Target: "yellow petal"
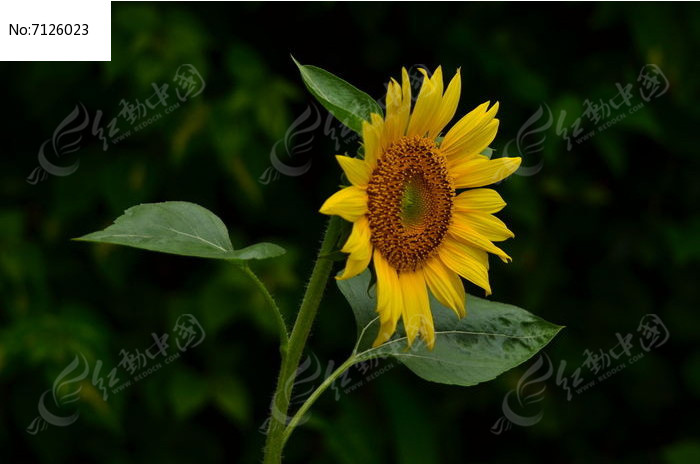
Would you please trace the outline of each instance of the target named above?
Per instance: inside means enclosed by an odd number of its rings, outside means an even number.
[[[337,155],[335,156],[348,179],[352,184],[358,187],[367,187],[371,173],[371,169],[368,163],[361,159],[345,156]]]
[[[377,114],[376,116],[380,118],[378,122],[375,116],[374,112],[371,116],[373,122],[363,121],[362,126],[362,135],[364,150],[364,159],[370,168],[374,168],[383,151],[381,139],[383,127],[383,121]]]
[[[451,167],[449,171],[454,183],[454,187],[459,189],[481,187],[495,183],[509,176],[519,168],[521,161],[521,157],[509,158],[505,157],[493,159],[489,159],[481,155],[477,155],[473,158],[456,166]]]
[[[459,120],[447,133],[440,146],[441,151],[448,159],[455,157],[462,159],[467,159],[475,154],[481,153],[494,140],[498,127],[498,120],[494,118],[499,106],[497,102],[492,108],[487,111],[488,106],[490,102],[486,102],[469,113]]]
[[[402,105],[402,90],[400,84],[396,80],[392,78],[388,85],[386,99],[386,114],[387,118],[392,115],[395,115],[400,109]]]
[[[433,119],[439,108],[442,100],[443,86],[441,67],[438,67],[432,77],[433,78],[429,78],[425,70],[421,68],[418,69],[424,76],[423,82],[416,103],[415,107],[411,115],[407,131],[407,135],[412,135],[425,136],[433,124]]]
[[[491,143],[495,138],[499,125],[499,120],[495,119],[490,123],[466,136],[459,142],[453,146],[448,159],[448,164],[452,165],[472,159],[473,157],[482,153]]]
[[[381,157],[391,143],[390,142],[386,133],[385,126],[385,122],[379,114],[373,113],[371,115],[372,124],[375,128],[379,136],[378,139],[379,143],[378,148],[378,159]]]
[[[458,274],[450,269],[437,257],[426,262],[426,264],[423,269],[426,281],[431,292],[440,303],[454,311],[458,317],[464,317],[466,314],[465,310],[466,294],[461,280]]]
[[[449,268],[456,272],[461,276],[484,289],[487,295],[491,294],[491,288],[489,283],[488,276],[487,258],[486,252],[474,248],[448,236],[445,238],[440,246],[438,254],[443,263]]]
[[[353,253],[369,247],[371,234],[370,231],[368,219],[365,215],[356,220],[353,224],[352,230],[350,235],[341,249],[342,252],[347,253]]]
[[[409,345],[412,343],[416,336],[420,333],[429,349],[434,348],[435,338],[433,322],[426,285],[425,278],[422,269],[414,272],[403,272],[398,275],[403,301],[403,322]]]
[[[496,213],[505,207],[506,203],[496,191],[492,189],[481,188],[464,191],[455,197],[453,205],[454,211],[476,211],[486,213]]]
[[[364,271],[368,266],[371,259],[372,246],[371,245],[365,257],[359,256],[359,258],[357,253],[352,253],[348,258],[342,275],[336,276],[336,280],[344,280],[352,278],[358,275]]]
[[[408,73],[405,67],[402,67],[402,102],[405,107],[406,105],[410,114],[410,110],[412,101],[412,94],[411,85]]]
[[[410,92],[408,99],[404,101],[404,94],[401,85],[393,79],[389,84],[386,99],[386,103],[385,134],[387,146],[404,136],[408,122],[410,111]]]
[[[380,252],[375,249],[373,255],[373,259],[377,283],[377,311],[379,315],[381,327],[378,334],[373,344],[374,347],[378,346],[389,340],[396,330],[396,326],[402,312],[403,305],[403,301],[401,289],[397,272],[382,256]]]
[[[443,96],[435,117],[430,129],[427,136],[432,138],[437,137],[444,128],[453,118],[457,108],[461,91],[461,73],[459,68],[448,86],[448,87]]]
[[[370,230],[367,217],[363,216],[353,224],[352,232],[341,250],[342,252],[350,254],[347,261],[346,266],[342,275],[335,278],[338,280],[344,280],[354,277],[364,271],[367,267],[372,256],[372,246],[370,240]]]
[[[328,215],[336,215],[340,216],[348,221],[352,222],[356,221],[367,212],[367,194],[365,190],[355,186],[351,186],[343,189],[337,192],[327,199],[320,209],[320,213]]]
[[[503,262],[510,262],[512,259],[503,250],[494,245],[491,241],[475,230],[472,226],[463,216],[465,215],[455,214],[448,233],[453,237],[469,245],[496,255],[500,257]]]
[[[392,79],[387,86],[386,103],[385,130],[387,134],[386,136],[388,140],[395,140],[399,138],[398,133],[399,133],[399,129],[396,118],[396,114],[401,105],[401,90],[399,84]]]
[[[455,211],[453,215],[455,221],[465,223],[476,232],[491,241],[504,241],[515,236],[501,220],[489,213],[477,212],[467,212]]]

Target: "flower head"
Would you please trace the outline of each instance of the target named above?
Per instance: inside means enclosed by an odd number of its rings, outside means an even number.
[[[428,292],[460,317],[466,316],[466,296],[461,276],[491,293],[488,277],[488,253],[495,254],[507,263],[511,258],[493,243],[514,237],[506,225],[493,215],[504,207],[505,203],[497,192],[482,187],[498,182],[513,173],[520,164],[521,158],[490,159],[481,154],[494,139],[498,126],[496,115],[498,103],[490,107],[487,101],[463,117],[440,139],[443,130],[453,117],[457,108],[461,87],[459,69],[443,93],[442,71],[439,66],[430,78],[425,71],[422,86],[413,109],[408,72],[403,68],[401,84],[392,79],[388,86],[385,117],[375,113],[362,125],[364,159],[336,156],[351,185],[333,194],[321,207],[321,213],[340,216],[353,223],[352,232],[341,251],[349,254],[345,269],[339,279],[347,279],[358,275],[373,261],[377,282],[377,305],[381,326],[374,345],[381,345],[395,333],[398,321],[402,319],[409,344],[419,335],[431,349],[434,345],[435,337]]]

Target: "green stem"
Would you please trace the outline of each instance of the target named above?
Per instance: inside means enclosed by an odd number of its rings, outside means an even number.
[[[310,408],[325,390],[339,377],[348,369],[354,365],[359,360],[353,355],[337,368],[332,374],[328,376],[306,400],[290,421],[285,430],[283,436],[283,440],[282,444],[284,445],[300,421]]]
[[[273,397],[264,453],[264,464],[281,464],[282,453],[284,442],[284,434],[288,418],[287,414],[296,371],[332,268],[332,260],[326,257],[336,247],[342,222],[339,217],[333,216],[329,221],[316,261],[289,340],[287,352],[283,358],[275,392]]]
[[[254,282],[263,295],[267,303],[270,308],[278,329],[280,341],[280,351],[283,357],[287,349],[289,338],[287,328],[281,312],[274,299],[264,284],[252,270],[251,270],[247,264],[243,264],[241,267],[242,271]]]
[[[307,399],[290,421],[285,430],[283,436],[283,445],[285,444],[295,428],[303,417],[318,398],[329,386],[348,369],[356,363],[365,359],[372,349],[358,353],[358,349],[366,332],[373,323],[380,318],[376,317],[369,322],[362,330],[354,347],[351,356],[332,373],[324,381]]]

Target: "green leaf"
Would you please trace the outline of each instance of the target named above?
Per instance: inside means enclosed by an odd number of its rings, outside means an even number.
[[[313,96],[332,114],[342,123],[354,131],[361,134],[363,120],[370,120],[370,113],[383,114],[382,109],[374,99],[342,79],[318,67],[307,65],[302,65],[292,57],[299,69],[304,83]]]
[[[401,328],[392,340],[376,348],[369,348],[378,330],[379,323],[376,316],[376,299],[375,286],[369,287],[369,270],[352,279],[338,282],[339,288],[352,307],[358,327],[367,329],[359,342],[358,360],[365,360],[374,357],[395,357],[420,377],[435,382],[468,386],[488,381],[526,361],[549,343],[562,327],[548,322],[518,307],[490,301],[470,295],[467,296],[467,317],[460,319],[449,309],[443,306],[431,296],[430,302],[435,326],[436,340],[434,350],[429,350],[421,341],[416,340],[411,348],[407,348],[407,342]]]
[[[124,245],[159,252],[207,258],[235,260],[266,259],[284,254],[286,250],[272,243],[258,243],[239,250],[233,249],[226,226],[215,214],[200,206],[189,202],[172,201],[160,203],[143,204],[129,208],[106,229],[80,237],[73,240]]]
[[[371,348],[372,343],[378,334],[379,326],[377,319],[376,306],[376,286],[372,285],[370,288],[371,273],[367,270],[353,278],[346,280],[336,280],[337,284],[341,292],[349,303],[353,311],[358,330],[358,346],[359,350],[365,350]]]

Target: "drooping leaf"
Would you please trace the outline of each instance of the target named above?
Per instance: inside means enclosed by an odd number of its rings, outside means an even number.
[[[307,65],[302,65],[293,58],[300,71],[304,83],[313,96],[332,114],[342,123],[357,133],[362,133],[362,120],[369,120],[371,113],[383,114],[381,108],[374,99],[342,79],[318,67]]]
[[[378,334],[379,324],[376,320],[378,315],[376,312],[376,284],[370,287],[371,273],[367,270],[351,279],[336,281],[339,289],[351,306],[353,311],[358,332],[358,349],[361,351],[371,348],[372,343]]]
[[[431,297],[430,302],[435,326],[436,340],[434,350],[429,350],[421,341],[415,340],[411,348],[407,348],[407,341],[400,328],[392,340],[376,348],[369,348],[378,330],[379,323],[376,317],[376,295],[374,287],[369,288],[369,270],[354,278],[338,282],[339,288],[352,307],[359,328],[367,328],[359,344],[359,356],[360,360],[375,357],[395,357],[420,377],[435,382],[468,386],[488,381],[526,361],[549,343],[562,327],[548,322],[518,307],[490,301],[470,295],[467,296],[467,317],[460,319],[450,310]]]
[[[258,243],[239,250],[233,249],[226,226],[218,217],[208,210],[194,203],[175,201],[170,202],[143,204],[129,208],[106,229],[80,237],[74,240],[116,244],[166,253],[207,258],[235,260],[266,259],[284,254],[284,249],[272,243]]]

